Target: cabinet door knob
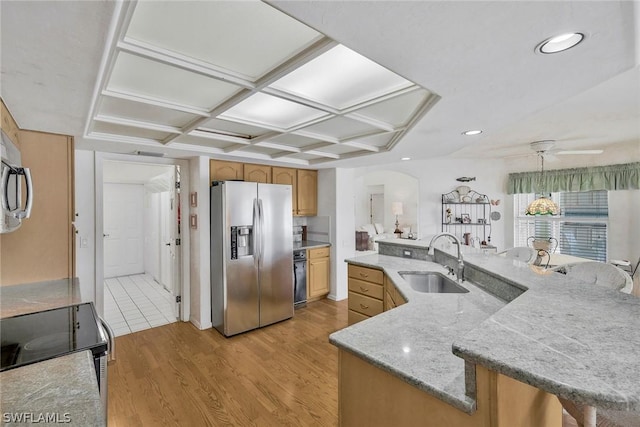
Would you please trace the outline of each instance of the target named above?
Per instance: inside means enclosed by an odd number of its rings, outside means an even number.
[[[369,306],[362,304],[360,304],[360,307],[363,309],[368,309],[369,307]]]
[[[360,286],[360,290],[363,292],[368,292],[369,290],[370,289]]]
[[[364,273],[360,273],[361,278],[362,277],[366,277],[364,278],[368,277],[368,274]]]

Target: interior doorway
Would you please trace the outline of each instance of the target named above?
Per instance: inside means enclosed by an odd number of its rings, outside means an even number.
[[[117,336],[173,322],[180,318],[181,300],[180,177],[180,166],[174,165],[141,163],[125,161],[105,160],[103,164],[103,243],[104,287],[104,316]]]

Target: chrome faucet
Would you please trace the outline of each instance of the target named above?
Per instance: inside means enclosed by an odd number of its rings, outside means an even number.
[[[464,264],[461,251],[461,243],[459,239],[453,234],[445,232],[443,232],[434,236],[431,240],[429,244],[429,252],[433,248],[433,244],[439,237],[447,236],[451,238],[457,246],[457,254],[458,268],[456,276],[458,281],[464,282]]]

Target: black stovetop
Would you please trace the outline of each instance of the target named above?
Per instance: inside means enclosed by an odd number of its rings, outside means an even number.
[[[107,353],[107,340],[98,325],[98,318],[92,303],[83,303],[64,307],[0,319],[0,371],[11,369],[79,351],[91,350],[95,358]]]

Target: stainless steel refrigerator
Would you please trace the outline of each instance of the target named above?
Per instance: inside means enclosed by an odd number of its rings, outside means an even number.
[[[293,281],[292,187],[288,185],[267,184],[235,181],[214,182],[211,188],[211,259],[212,315],[213,326],[223,334],[229,336],[275,323],[293,317],[294,286]]]

